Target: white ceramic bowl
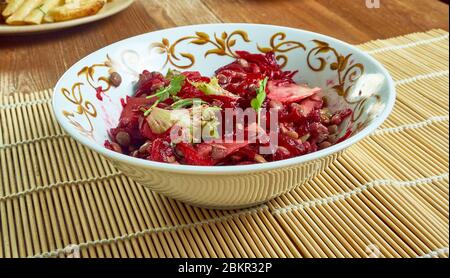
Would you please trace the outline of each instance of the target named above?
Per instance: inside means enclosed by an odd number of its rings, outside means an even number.
[[[276,26],[248,24],[210,24],[180,27],[153,32],[137,36],[112,44],[89,55],[72,66],[60,79],[54,89],[53,106],[58,122],[73,138],[107,158],[126,175],[152,190],[173,198],[198,206],[227,209],[247,207],[267,201],[300,185],[325,168],[345,149],[373,132],[387,118],[395,102],[395,89],[393,81],[383,66],[367,54],[355,47],[341,41],[319,34],[301,30]],[[107,131],[117,124],[121,109],[120,99],[133,94],[132,86],[141,71],[145,69],[165,72],[169,68],[183,70],[199,70],[205,75],[212,75],[215,69],[232,61],[236,50],[259,52],[274,51],[280,63],[288,70],[299,70],[297,80],[322,88],[332,110],[338,110],[348,106],[354,110],[354,115],[340,126],[341,135],[350,129],[353,135],[346,140],[329,148],[310,154],[281,161],[253,165],[213,167],[165,164],[131,157],[108,150],[103,145],[108,136]],[[124,80],[118,88],[108,86],[108,71],[118,71]],[[96,88],[101,86],[104,91],[102,101],[96,97]]]

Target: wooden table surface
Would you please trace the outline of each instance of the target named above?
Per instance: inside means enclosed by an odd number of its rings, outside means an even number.
[[[374,39],[381,39],[436,28],[448,30],[449,6],[438,0],[380,0],[381,8],[367,9],[365,0],[158,0],[137,0],[128,9],[116,15],[91,24],[45,34],[13,37],[9,36],[0,37],[0,94],[7,95],[17,93],[27,93],[52,88],[60,76],[74,63],[86,55],[100,48],[119,40],[139,34],[165,28],[183,25],[224,22],[244,22],[274,24],[305,29],[329,35],[354,44],[362,43]]]

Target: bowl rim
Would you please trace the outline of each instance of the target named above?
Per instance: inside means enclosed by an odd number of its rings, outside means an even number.
[[[181,26],[154,31],[126,38],[96,50],[76,62],[70,67],[66,71],[59,79],[54,88],[52,96],[52,106],[58,122],[67,133],[77,141],[89,148],[107,157],[116,161],[121,161],[134,166],[139,166],[167,172],[209,175],[244,174],[272,170],[286,167],[290,167],[326,157],[343,150],[356,143],[368,136],[378,128],[386,119],[392,111],[395,103],[396,95],[396,91],[395,84],[390,74],[381,63],[367,53],[353,45],[332,37],[318,33],[301,29],[289,27],[266,24],[238,23],[217,23],[215,24],[202,24]],[[69,72],[70,69],[81,63],[95,53],[104,49],[118,44],[126,40],[134,39],[151,34],[156,34],[174,30],[209,27],[213,28],[222,26],[233,27],[245,26],[250,27],[258,27],[276,29],[277,32],[284,30],[306,33],[341,45],[361,55],[376,67],[383,75],[386,79],[388,87],[388,100],[383,112],[370,124],[359,132],[351,137],[343,141],[328,148],[308,154],[287,159],[259,164],[224,166],[203,166],[172,164],[147,160],[130,156],[112,151],[103,146],[93,142],[79,133],[69,127],[69,123],[64,120],[61,113],[58,113],[55,98],[58,88]]]

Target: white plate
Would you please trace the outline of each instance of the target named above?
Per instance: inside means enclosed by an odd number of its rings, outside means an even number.
[[[37,33],[44,32],[66,28],[84,24],[99,20],[113,15],[125,9],[131,5],[134,0],[115,0],[111,2],[106,4],[104,8],[94,15],[76,19],[67,21],[52,23],[48,23],[37,25],[24,25],[20,26],[8,25],[4,23],[0,23],[0,35],[17,35],[31,33]]]

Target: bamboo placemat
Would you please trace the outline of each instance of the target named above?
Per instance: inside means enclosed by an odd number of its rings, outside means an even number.
[[[433,30],[426,33],[418,33],[386,40],[373,41],[360,46],[384,64],[397,82],[398,98],[393,114],[376,133],[348,150],[336,163],[319,176],[290,193],[258,207],[236,211],[216,211],[191,207],[149,191],[125,177],[105,160],[68,137],[57,124],[50,106],[51,90],[0,98],[0,257],[64,256],[79,249],[81,257],[448,257],[449,235],[449,178],[448,169],[449,139],[448,135],[449,107],[449,34],[441,30]]]

